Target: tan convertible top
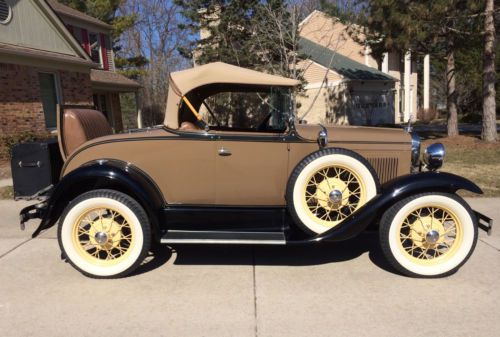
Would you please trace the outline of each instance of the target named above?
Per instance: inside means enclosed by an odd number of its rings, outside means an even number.
[[[171,73],[170,75],[169,90],[166,109],[165,120],[165,125],[174,128],[178,128],[178,106],[182,97],[197,88],[211,84],[227,84],[244,85],[271,86],[294,87],[301,83],[296,80],[239,67],[221,62],[216,62],[189,69]]]

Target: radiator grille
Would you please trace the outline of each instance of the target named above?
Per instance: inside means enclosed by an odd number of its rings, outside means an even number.
[[[397,176],[398,160],[397,158],[368,158],[368,160],[375,170],[378,176],[381,183],[384,183],[396,177]]]

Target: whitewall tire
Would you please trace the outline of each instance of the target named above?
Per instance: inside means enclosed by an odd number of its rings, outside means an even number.
[[[476,245],[478,232],[476,219],[473,212],[464,200],[456,195],[443,193],[424,193],[409,197],[395,204],[384,213],[380,225],[380,241],[382,250],[391,265],[401,273],[409,276],[430,277],[439,277],[449,275],[455,272],[465,263],[472,253]]]
[[[376,173],[366,159],[354,152],[345,149],[329,148],[314,153],[303,159],[297,166],[290,177],[287,188],[287,203],[294,222],[305,232],[313,235],[322,233],[334,227],[376,195],[379,187],[379,183]]]
[[[64,257],[77,269],[87,276],[97,278],[113,278],[125,276],[137,268],[144,259],[151,245],[151,236],[149,220],[144,210],[140,204],[128,195],[112,190],[96,190],[80,195],[67,206],[59,222],[58,233],[59,244]]]

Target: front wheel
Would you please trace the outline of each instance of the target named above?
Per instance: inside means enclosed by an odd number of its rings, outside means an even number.
[[[315,235],[324,232],[336,226],[366,203],[377,194],[379,183],[376,173],[367,160],[355,152],[346,149],[336,148],[327,148],[311,154],[305,158],[296,166],[289,179],[286,196],[289,210],[294,221],[306,234]]]
[[[436,193],[423,193],[401,200],[386,211],[381,219],[380,228],[380,241],[382,250],[391,265],[401,273],[409,276],[432,277],[446,276],[454,273],[465,263],[472,253],[476,245],[478,232],[476,219],[471,209],[463,199],[454,194]]]
[[[112,190],[96,190],[81,195],[71,202],[66,208],[61,218],[58,229],[58,239],[62,253],[73,266],[87,276],[97,278],[113,278],[125,276],[134,270],[144,259],[150,247],[151,239],[149,220],[142,206],[128,195]]]

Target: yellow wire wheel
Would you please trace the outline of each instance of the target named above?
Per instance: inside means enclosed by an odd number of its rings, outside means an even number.
[[[73,232],[73,243],[78,249],[79,254],[89,262],[100,265],[115,265],[126,259],[132,250],[136,234],[130,220],[118,211],[110,208],[96,208],[83,213],[78,220],[74,223]]]
[[[410,276],[443,276],[455,272],[468,258],[472,252],[477,241],[477,225],[471,210],[461,198],[453,194],[435,193],[424,193],[404,199],[387,210],[383,216],[380,225],[380,237],[382,250],[390,262],[398,271]]]
[[[328,228],[335,226],[351,214],[366,202],[366,187],[363,181],[356,172],[347,167],[339,165],[327,165],[314,172],[309,176],[307,184],[304,187],[304,206],[308,211],[308,215],[315,221]]]
[[[65,210],[59,225],[58,237],[60,246],[64,256],[73,266],[87,276],[99,278],[111,278],[125,276],[138,267],[149,250],[151,234],[149,220],[142,206],[129,196],[117,191],[107,190],[97,190],[82,194],[70,203]]]
[[[423,265],[432,265],[441,263],[442,261],[451,257],[456,253],[463,239],[463,226],[456,215],[451,211],[443,207],[428,206],[424,207],[419,207],[409,213],[399,227],[400,245],[400,249],[415,263]]]
[[[378,182],[376,175],[370,165],[364,158],[349,150],[331,148],[322,150],[307,157],[299,164],[292,174],[287,191],[287,199],[291,214],[297,224],[307,232],[311,234],[319,234],[336,226],[361,207],[369,200],[376,195]]]

